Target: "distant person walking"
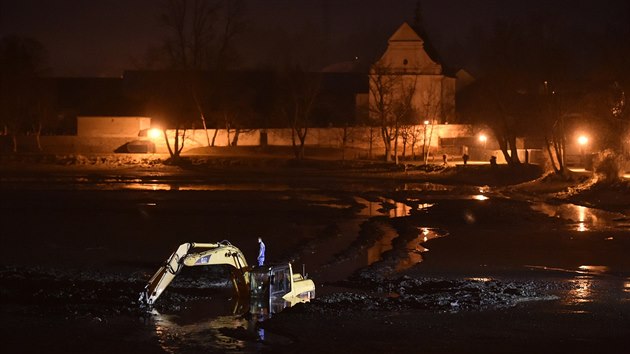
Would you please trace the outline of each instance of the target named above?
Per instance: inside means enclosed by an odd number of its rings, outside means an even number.
[[[465,153],[462,156],[462,158],[464,165],[467,165],[467,163],[469,159],[469,155]]]
[[[261,237],[258,237],[259,249],[258,258],[257,256],[258,266],[262,266],[264,264],[265,258],[265,252],[266,248],[264,242],[263,242]]]

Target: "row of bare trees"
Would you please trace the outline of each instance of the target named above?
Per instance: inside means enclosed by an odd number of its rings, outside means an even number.
[[[1,128],[0,135],[11,136],[12,151],[18,152],[17,136],[21,134],[35,134],[38,149],[41,150],[39,137],[46,123],[55,119],[54,112],[54,89],[51,82],[43,78],[49,71],[46,51],[42,44],[35,39],[15,36],[0,37],[0,120]]]
[[[401,157],[406,158],[407,153],[406,148],[410,147],[412,159],[416,159],[416,146],[421,144],[422,159],[426,165],[429,154],[435,126],[444,118],[444,107],[449,104],[441,97],[442,89],[431,81],[419,81],[420,75],[398,72],[378,61],[371,69],[369,76],[369,125],[378,127],[385,149],[385,161],[394,161],[397,165]],[[398,152],[399,140],[402,144],[402,152]]]
[[[630,78],[628,66],[620,63],[630,61],[630,46],[627,39],[630,34],[630,25],[625,28],[613,28],[606,34],[590,34],[583,43],[585,50],[590,50],[587,62],[575,62],[580,58],[573,55],[566,40],[558,34],[559,30],[551,17],[524,24],[516,23],[497,23],[491,32],[481,35],[476,42],[480,52],[479,65],[482,73],[482,77],[457,97],[461,112],[474,123],[486,125],[493,133],[508,164],[514,166],[521,164],[517,154],[516,136],[543,136],[550,165],[555,173],[563,176],[566,172],[566,145],[578,129],[589,131],[592,143],[604,149],[609,149],[619,156],[627,153],[623,141],[628,132],[630,121],[627,93],[630,88]]]

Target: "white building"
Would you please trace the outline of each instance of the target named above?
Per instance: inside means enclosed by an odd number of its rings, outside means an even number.
[[[380,75],[384,73],[402,79],[405,87],[413,87],[412,107],[418,116],[417,124],[427,120],[437,124],[447,123],[455,121],[455,102],[456,82],[455,78],[444,75],[442,65],[433,60],[427,53],[424,47],[424,41],[407,23],[403,23],[388,41],[388,46],[384,54],[372,67],[371,73],[369,101],[372,106],[374,98],[373,91],[374,75]]]

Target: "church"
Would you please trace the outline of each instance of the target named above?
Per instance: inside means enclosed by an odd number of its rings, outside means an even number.
[[[418,119],[411,123],[420,124],[427,120],[432,124],[443,124],[455,121],[455,106],[456,78],[445,75],[443,66],[429,55],[425,49],[425,42],[407,23],[403,23],[393,35],[388,39],[388,46],[385,52],[377,62],[372,65],[370,72],[370,84],[369,105],[373,107],[376,98],[374,93],[375,89],[374,84],[377,80],[376,75],[396,76],[405,84],[397,88],[410,90],[412,108]],[[392,95],[400,98],[404,93],[399,92]]]

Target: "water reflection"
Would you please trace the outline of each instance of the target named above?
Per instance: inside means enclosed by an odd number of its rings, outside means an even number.
[[[454,189],[454,187],[440,184],[426,182],[424,183],[409,183],[403,184],[399,190],[416,191],[426,191],[437,192],[450,191]]]
[[[545,203],[536,203],[531,205],[532,209],[549,216],[569,221],[570,229],[580,232],[603,230],[622,227],[621,221],[626,219],[624,214],[605,211],[572,204],[553,205]]]
[[[603,274],[609,272],[610,268],[606,266],[588,265],[582,265],[578,268],[582,271],[586,273],[593,274]]]
[[[366,250],[367,265],[370,265],[376,262],[381,260],[382,254],[392,249],[392,240],[398,236],[397,232],[389,225],[381,225],[382,234],[371,247]]]
[[[593,277],[590,275],[581,275],[570,281],[571,285],[571,289],[568,291],[568,295],[566,299],[567,304],[572,305],[576,305],[580,304],[593,302]]]
[[[213,317],[207,320],[190,323],[180,323],[181,316],[170,314],[161,314],[155,311],[153,314],[153,320],[155,324],[155,332],[157,336],[161,347],[167,352],[175,353],[186,352],[195,348],[203,348],[212,351],[238,351],[246,349],[249,344],[245,341],[224,335],[225,329],[251,328],[250,322],[242,317],[232,316],[219,316]]]
[[[430,250],[423,245],[431,239],[442,237],[449,235],[446,231],[438,229],[426,227],[419,227],[417,236],[407,241],[404,245],[404,249],[397,251],[395,271],[399,272],[408,269],[422,261],[422,253]],[[383,236],[371,247],[366,252],[368,266],[381,260],[384,253],[395,248],[391,241],[399,236],[391,227],[387,227]]]
[[[163,313],[153,310],[151,314],[151,321],[161,347],[168,353],[197,352],[203,347],[203,352],[259,352],[263,341],[283,342],[288,340],[277,335],[270,333],[259,327],[258,323],[270,318],[276,313],[301,301],[290,302],[279,299],[271,301],[250,300],[248,306],[237,301],[233,311],[225,311],[231,304],[215,304],[221,299],[213,299],[211,303],[207,303],[201,306],[197,304],[174,313]]]
[[[471,197],[473,198],[473,199],[481,201],[484,201],[489,199],[490,198],[484,195],[475,195]]]
[[[368,217],[386,215],[391,218],[403,217],[408,216],[412,208],[407,204],[390,199],[382,198],[376,202],[367,200],[360,197],[354,197],[356,202],[364,206],[364,208],[356,215],[359,216]],[[422,204],[417,207],[420,208],[429,208],[434,204]]]
[[[140,182],[136,183],[112,184],[97,184],[96,187],[101,190],[117,190],[122,189],[126,190],[153,191],[180,191],[245,191],[254,190],[277,191],[286,191],[291,189],[287,186],[283,185],[277,185],[271,186],[267,185],[247,184],[205,184],[177,183],[145,183]]]

